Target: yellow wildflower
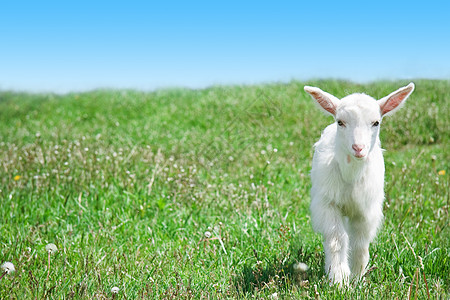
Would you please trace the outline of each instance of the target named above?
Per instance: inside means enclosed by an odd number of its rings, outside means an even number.
[[[16,181],[17,181],[22,177],[20,175],[16,175],[16,177],[15,175],[13,179]]]
[[[441,170],[438,172],[439,173],[437,174],[442,176],[446,174],[446,171],[445,170]]]

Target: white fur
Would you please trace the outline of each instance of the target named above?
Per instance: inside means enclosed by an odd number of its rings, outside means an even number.
[[[353,94],[345,97],[341,100],[317,88],[305,86],[305,90],[315,99],[323,111],[334,116],[336,122],[326,127],[320,139],[315,145],[315,151],[312,164],[311,177],[312,181],[311,198],[311,214],[313,228],[324,236],[325,268],[331,283],[348,284],[351,278],[360,278],[364,273],[369,260],[369,244],[374,238],[383,218],[382,205],[384,198],[384,162],[379,137],[379,129],[382,117],[397,110],[414,89],[414,83],[408,85],[377,101],[366,94]]]

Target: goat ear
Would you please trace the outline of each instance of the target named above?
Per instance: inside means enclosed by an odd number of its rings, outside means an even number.
[[[304,90],[312,96],[316,101],[319,105],[320,108],[325,112],[330,114],[334,116],[336,115],[336,111],[337,105],[338,105],[340,100],[336,97],[316,87],[304,86]]]
[[[403,104],[405,101],[414,90],[415,86],[412,82],[410,84],[406,86],[401,88],[385,97],[379,100],[378,101],[380,108],[381,114],[382,116],[391,114],[400,109]]]

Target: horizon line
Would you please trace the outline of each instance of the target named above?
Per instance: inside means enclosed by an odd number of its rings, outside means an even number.
[[[266,85],[286,85],[294,83],[302,83],[326,81],[330,81],[368,85],[382,82],[421,81],[450,81],[450,78],[436,77],[416,77],[394,78],[385,78],[362,80],[357,80],[345,78],[333,77],[312,77],[307,79],[293,78],[289,80],[270,80],[250,81],[232,82],[234,81],[211,83],[206,83],[201,85],[175,84],[160,85],[152,87],[126,86],[104,86],[100,85],[96,87],[77,88],[69,89],[46,89],[10,88],[5,88],[0,84],[0,93],[35,94],[45,94],[64,95],[80,93],[87,93],[99,91],[134,91],[148,93],[170,90],[190,90],[194,91],[211,89],[217,87],[246,87]]]

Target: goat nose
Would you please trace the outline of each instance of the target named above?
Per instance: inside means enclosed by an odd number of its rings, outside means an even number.
[[[364,149],[364,145],[360,144],[353,144],[352,147],[352,149],[356,151],[356,152],[360,152]]]

